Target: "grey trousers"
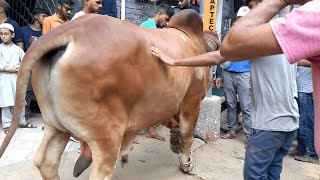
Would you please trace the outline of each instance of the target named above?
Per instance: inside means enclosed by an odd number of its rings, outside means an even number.
[[[7,128],[10,127],[12,118],[12,113],[13,107],[1,107],[2,114],[1,112],[2,120],[2,126],[3,128]],[[24,107],[20,120],[20,124],[26,124],[25,115],[25,109]]]
[[[222,76],[223,74],[223,82],[225,98],[227,103],[227,111],[228,125],[230,130],[232,130],[236,129],[237,125],[237,107],[236,109],[238,97],[239,99],[240,107],[242,112],[242,116],[244,125],[244,132],[247,137],[250,135],[251,129],[251,123],[252,123],[250,114],[251,104],[251,98],[249,90],[250,86],[250,72],[239,73],[231,72],[224,70]]]

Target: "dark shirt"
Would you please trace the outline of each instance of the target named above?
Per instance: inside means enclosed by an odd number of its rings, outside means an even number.
[[[184,9],[191,9],[196,10],[199,14],[200,8],[198,5],[191,4],[189,4],[189,6]]]
[[[116,0],[104,0],[102,4],[102,7],[100,11],[99,10],[99,14],[106,15],[117,18],[117,5]]]
[[[25,26],[21,28],[23,33],[24,45],[24,51],[28,51],[27,50],[35,40],[37,40],[42,34],[42,30],[37,31],[33,30],[30,26]]]
[[[219,65],[217,65],[216,74],[216,78],[221,78],[222,70],[221,66]]]
[[[199,14],[200,7],[198,5],[190,4],[185,8],[181,9],[181,7],[179,6],[175,6],[174,9],[176,13],[182,10],[187,9],[192,9],[198,12]]]
[[[15,38],[14,36],[13,41],[15,44],[19,42],[23,42],[23,36],[22,31],[18,23],[15,21],[9,18],[7,18],[7,20],[3,23],[8,23],[12,25],[14,28]],[[2,41],[0,38],[0,43],[2,43]]]

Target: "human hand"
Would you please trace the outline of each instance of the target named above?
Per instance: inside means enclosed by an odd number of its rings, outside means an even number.
[[[170,65],[175,65],[175,63],[174,59],[171,58],[165,54],[159,49],[153,46],[151,46],[151,50],[153,55],[157,57],[161,60]]]
[[[15,73],[18,72],[18,69],[12,66],[6,66],[5,68],[5,72]]]
[[[221,86],[221,80],[223,80],[219,77],[220,78],[216,78],[215,81],[215,86],[218,88],[222,87]]]

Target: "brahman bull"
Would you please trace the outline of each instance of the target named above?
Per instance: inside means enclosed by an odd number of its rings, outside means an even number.
[[[25,97],[28,80],[32,71],[32,83],[41,111],[44,124],[44,136],[35,156],[34,161],[44,179],[59,179],[58,170],[61,156],[69,140],[70,133],[74,134],[82,140],[82,152],[78,161],[82,169],[74,175],[78,176],[92,162],[90,179],[111,179],[118,155],[126,162],[134,138],[140,130],[161,123],[172,129],[173,134],[171,138],[172,150],[177,153],[182,153],[180,160],[180,167],[185,173],[190,173],[192,166],[190,154],[193,141],[193,136],[200,108],[200,104],[207,91],[209,82],[209,67],[175,67],[167,65],[152,56],[150,45],[163,49],[171,57],[179,58],[198,55],[217,48],[217,39],[212,35],[203,33],[201,17],[194,10],[184,10],[173,16],[168,24],[168,28],[160,29],[152,29],[140,27],[118,19],[97,15],[87,15],[58,27],[34,42],[26,54],[20,67],[17,84],[16,103],[13,116],[12,125],[1,147],[0,155],[2,155],[17,128]],[[88,159],[84,164],[81,159]]]

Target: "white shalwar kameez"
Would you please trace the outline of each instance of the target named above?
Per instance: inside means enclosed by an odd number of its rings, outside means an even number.
[[[4,68],[7,66],[19,67],[20,64],[25,53],[24,52],[20,47],[12,43],[9,45],[2,43],[0,45],[0,107],[2,111],[2,124],[3,128],[6,128],[10,126],[12,117],[12,108],[14,105],[15,97],[16,93],[16,89],[17,73],[12,73],[4,72]],[[24,111],[20,119],[20,124],[26,124]]]

